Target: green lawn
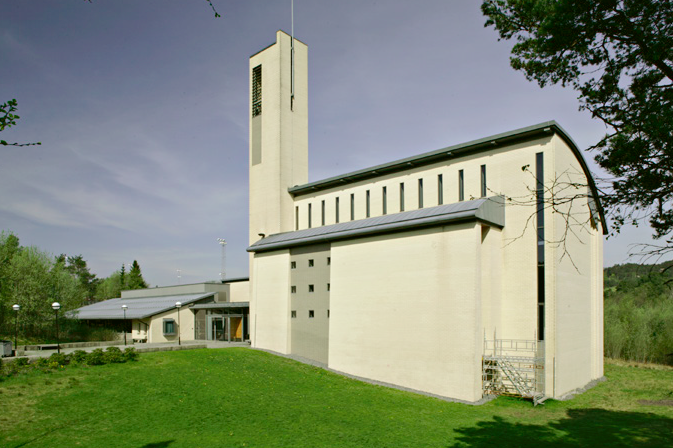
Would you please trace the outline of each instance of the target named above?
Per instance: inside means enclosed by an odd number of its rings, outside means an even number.
[[[244,348],[142,354],[139,362],[89,367],[71,367],[49,374],[34,372],[0,382],[0,446],[5,447],[250,447],[522,447],[553,448],[570,446],[649,447],[673,446],[673,406],[660,405],[673,402],[673,369],[655,370],[607,364],[608,381],[569,402],[553,402],[534,408],[529,402],[502,398],[481,406],[462,405],[358,382],[283,358]],[[642,400],[661,404],[641,404]]]

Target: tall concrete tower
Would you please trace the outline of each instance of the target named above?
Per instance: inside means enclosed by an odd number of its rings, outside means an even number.
[[[308,131],[307,46],[295,39],[293,56],[291,36],[278,30],[275,43],[250,57],[250,74],[249,199],[249,244],[260,240],[259,234],[268,235],[295,229],[293,200],[288,191],[290,187],[308,182]]]

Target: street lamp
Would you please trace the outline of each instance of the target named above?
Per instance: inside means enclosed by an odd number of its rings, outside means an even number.
[[[128,308],[126,304],[123,304],[122,307],[124,315],[124,323],[123,327],[124,337],[124,345],[127,345],[127,341],[126,324],[126,312],[127,308]]]
[[[178,335],[179,345],[181,345],[181,337],[180,332],[181,334],[180,315],[180,309],[182,305],[182,303],[178,301],[175,305],[178,310]]]
[[[52,308],[54,309],[55,313],[56,332],[57,340],[57,350],[60,355],[60,345],[59,336],[58,315],[58,310],[59,310],[61,306],[58,302],[54,302],[53,304],[52,302]]]
[[[18,313],[20,309],[20,305],[16,304],[12,307],[15,312],[15,340],[14,344],[15,348],[15,356],[18,349]]]

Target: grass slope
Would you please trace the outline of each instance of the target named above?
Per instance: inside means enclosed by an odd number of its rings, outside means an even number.
[[[0,447],[170,447],[479,447],[574,446],[657,447],[673,445],[673,407],[662,405],[673,401],[673,369],[653,370],[610,364],[605,367],[609,380],[569,402],[550,402],[534,409],[529,402],[502,398],[481,406],[462,405],[363,383],[266,353],[240,348],[144,354],[137,363],[91,367],[72,367],[50,374],[36,372],[0,382]],[[640,404],[640,400],[659,404]]]

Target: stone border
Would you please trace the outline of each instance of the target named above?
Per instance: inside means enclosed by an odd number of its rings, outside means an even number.
[[[584,386],[570,391],[562,395],[558,398],[550,398],[554,400],[561,401],[567,401],[573,399],[576,395],[581,394],[591,389],[601,383],[607,381],[607,378],[604,376],[591,381]]]

